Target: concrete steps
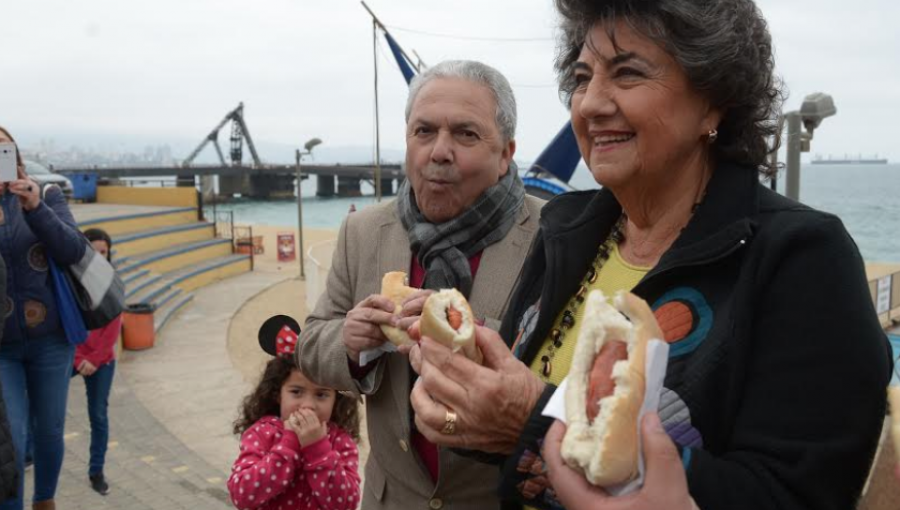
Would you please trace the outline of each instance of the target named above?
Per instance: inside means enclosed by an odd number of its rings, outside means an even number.
[[[172,245],[209,240],[214,238],[214,224],[198,222],[187,224],[161,227],[115,236],[113,238],[117,258],[121,258],[159,250]]]
[[[113,263],[126,286],[126,300],[128,304],[148,303],[154,306],[154,327],[158,331],[193,299],[193,291],[213,282],[252,270],[252,261],[248,255],[235,254],[231,239],[215,239],[215,228],[213,224],[198,220],[197,207],[157,206],[152,203],[164,203],[155,200],[141,205],[126,205],[114,203],[72,205],[72,209],[80,229],[101,228],[111,235],[113,242]],[[154,194],[164,195],[166,190],[154,190]],[[125,193],[144,193],[137,190],[124,190]],[[184,189],[174,192],[184,194]]]
[[[115,261],[117,270],[123,275],[139,269],[148,269],[153,272],[164,273],[187,267],[214,258],[230,254],[233,250],[231,241],[226,239],[206,239],[208,240],[190,242],[168,247],[157,251],[121,258]]]

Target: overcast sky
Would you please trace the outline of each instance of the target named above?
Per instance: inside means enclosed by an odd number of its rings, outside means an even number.
[[[44,137],[61,141],[109,138],[156,144],[198,143],[240,100],[245,103],[245,117],[255,140],[299,146],[310,137],[321,137],[329,147],[372,146],[374,138],[373,50],[371,19],[357,0],[159,0],[148,2],[113,0],[20,0],[3,2],[0,36],[0,125],[6,125],[27,146]],[[895,0],[759,0],[776,42],[778,70],[791,92],[788,107],[797,108],[805,95],[819,90],[833,94],[839,113],[816,132],[812,153],[840,155],[878,153],[900,162],[896,122],[900,122],[900,3]],[[519,106],[518,148],[522,160],[533,160],[569,116],[558,99],[552,67],[556,18],[551,0],[369,0],[369,4],[407,51],[415,50],[428,64],[451,58],[480,59],[502,70],[513,83]],[[403,150],[403,106],[407,89],[382,40],[378,41],[382,148]],[[409,30],[454,36],[441,37]]]

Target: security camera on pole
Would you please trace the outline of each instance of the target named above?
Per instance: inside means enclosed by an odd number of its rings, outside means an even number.
[[[305,280],[304,250],[303,233],[302,204],[302,187],[301,160],[302,156],[309,155],[314,147],[322,143],[322,140],[318,138],[312,138],[304,144],[305,152],[301,152],[300,149],[296,150],[296,170],[297,192],[298,218],[298,234],[299,252],[300,274],[300,279]]]
[[[823,119],[836,114],[836,110],[832,97],[824,93],[814,93],[805,97],[799,111],[794,111],[784,114],[787,124],[787,157],[786,168],[787,172],[785,194],[789,198],[799,201],[800,175],[800,152],[809,152],[814,130],[820,125]],[[805,126],[806,132],[802,131]]]

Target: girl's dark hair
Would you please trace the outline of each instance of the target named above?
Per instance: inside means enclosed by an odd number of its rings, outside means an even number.
[[[98,240],[106,242],[108,250],[107,259],[111,261],[112,249],[113,246],[111,238],[108,233],[101,229],[97,228],[92,228],[85,231],[84,232],[85,237],[87,238],[89,242],[98,241]]]
[[[782,83],[774,73],[775,65],[771,38],[766,21],[752,0],[556,0],[556,6],[562,17],[556,64],[562,98],[570,105],[574,86],[572,70],[591,29],[599,23],[605,26],[615,46],[615,22],[622,21],[638,33],[656,42],[678,62],[694,88],[708,99],[711,105],[724,113],[718,129],[718,138],[711,148],[713,157],[757,169],[766,176],[774,173],[768,158],[780,145],[779,117],[783,100]]]
[[[239,418],[233,423],[233,434],[241,435],[260,419],[266,416],[280,416],[279,396],[282,387],[292,372],[299,369],[294,362],[292,357],[275,357],[268,362],[259,383],[253,392],[243,400]],[[360,442],[360,421],[359,406],[357,400],[351,395],[336,392],[336,400],[332,413],[331,420],[346,431],[356,442]]]

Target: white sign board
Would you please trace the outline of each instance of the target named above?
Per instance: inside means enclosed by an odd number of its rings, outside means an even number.
[[[879,279],[877,285],[877,293],[876,304],[877,314],[881,315],[889,312],[891,304],[890,302],[892,281],[892,274]]]

